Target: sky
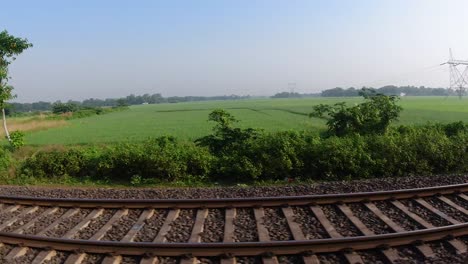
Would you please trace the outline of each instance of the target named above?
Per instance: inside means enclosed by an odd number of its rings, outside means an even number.
[[[468,35],[463,25],[468,25],[468,1],[462,0],[279,0],[169,0],[165,1],[73,0],[9,1],[0,0],[0,30],[6,30],[12,35],[28,39],[35,46],[20,55],[10,68],[11,81],[20,102],[81,100],[89,98],[117,98],[131,94],[160,93],[164,96],[257,95],[270,95],[293,88],[287,83],[295,83],[295,92],[312,93],[335,87],[378,87],[391,84],[433,87],[449,87],[449,66],[439,66],[448,59],[450,47],[456,59],[468,59]]]

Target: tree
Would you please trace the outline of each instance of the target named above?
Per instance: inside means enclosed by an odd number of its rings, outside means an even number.
[[[117,99],[117,107],[127,107],[128,105],[127,100],[124,98],[119,98],[121,99]]]
[[[209,115],[209,121],[213,121],[217,123],[213,128],[213,134],[200,138],[195,141],[198,145],[203,146],[207,146],[213,154],[219,155],[225,153],[229,153],[236,150],[240,147],[244,146],[244,142],[249,139],[254,138],[258,136],[258,131],[251,128],[243,129],[233,126],[234,123],[238,122],[238,120],[228,112],[222,109],[214,109]]]
[[[65,103],[57,102],[52,105],[52,111],[54,114],[71,113],[75,112],[79,110],[79,108],[78,104],[71,102]]]
[[[327,120],[328,132],[330,135],[343,136],[350,134],[382,134],[386,132],[388,127],[392,121],[397,120],[402,109],[403,108],[395,103],[400,99],[396,96],[389,96],[381,94],[377,94],[373,89],[362,89],[359,94],[365,98],[365,102],[348,108],[344,102],[338,103],[331,106],[322,104],[313,107],[313,112],[308,116],[321,118]]]
[[[11,35],[5,30],[0,33],[0,106],[2,110],[3,125],[5,130],[6,136],[9,142],[11,142],[10,134],[9,134],[6,123],[5,110],[6,102],[16,97],[12,94],[13,88],[12,86],[8,85],[9,76],[8,75],[8,66],[15,60],[15,56],[21,54],[25,50],[33,46],[28,40],[15,37]]]

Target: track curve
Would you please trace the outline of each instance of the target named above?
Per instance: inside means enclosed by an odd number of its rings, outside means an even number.
[[[105,254],[102,263],[119,263],[124,260],[123,256],[135,256],[140,263],[157,263],[162,261],[162,257],[175,257],[182,263],[195,263],[199,257],[216,257],[219,263],[236,263],[236,258],[256,256],[264,263],[278,263],[277,255],[298,255],[302,263],[319,263],[321,255],[331,253],[341,255],[346,263],[364,262],[359,252],[369,250],[379,253],[383,260],[392,263],[397,262],[403,257],[397,248],[401,246],[410,248],[424,258],[435,256],[434,250],[427,243],[434,241],[443,241],[457,254],[467,253],[468,218],[468,184],[455,185],[403,190],[359,193],[253,198],[138,200],[47,198],[15,197],[0,196],[0,243],[17,246],[4,256],[4,260],[14,260],[22,257],[31,249],[42,250],[33,257],[33,263],[42,263],[60,252],[65,252],[64,263],[82,263],[88,254]]]

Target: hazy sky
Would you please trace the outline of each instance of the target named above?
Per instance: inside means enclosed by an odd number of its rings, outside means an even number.
[[[279,1],[229,0],[107,1],[103,0],[9,1],[1,0],[0,30],[6,29],[13,35],[28,38],[35,46],[17,58],[11,67],[12,83],[20,101],[24,102],[95,98],[121,97],[129,94],[160,93],[164,96],[245,94],[256,95],[269,95],[288,89],[288,82],[296,82],[296,91],[309,93],[335,87],[383,86],[387,84],[448,87],[448,67],[437,65],[447,60],[450,46],[458,59],[468,59],[468,35],[465,27],[468,23],[468,1],[464,0],[348,0],[337,1],[289,0]]]

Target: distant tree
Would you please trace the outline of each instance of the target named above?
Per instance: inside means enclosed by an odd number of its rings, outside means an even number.
[[[162,96],[162,95],[158,93],[159,94],[155,94],[151,95],[150,103],[155,104],[164,103],[165,101],[165,100]]]
[[[127,100],[125,98],[121,98],[117,100],[117,107],[124,107],[128,106]]]
[[[0,33],[0,106],[2,110],[3,125],[4,127],[6,136],[9,142],[11,143],[10,135],[7,127],[6,120],[5,112],[6,102],[16,97],[13,93],[12,95],[13,87],[8,84],[9,77],[8,74],[8,66],[15,60],[15,56],[21,54],[25,50],[33,46],[28,40],[15,37],[11,35],[5,30]]]
[[[294,92],[280,92],[282,93],[278,93],[270,97],[273,98],[298,98],[302,97],[301,94]]]
[[[79,106],[75,103],[72,102],[66,103],[57,102],[52,105],[52,112],[55,114],[60,114],[64,113],[75,112],[79,110]]]

